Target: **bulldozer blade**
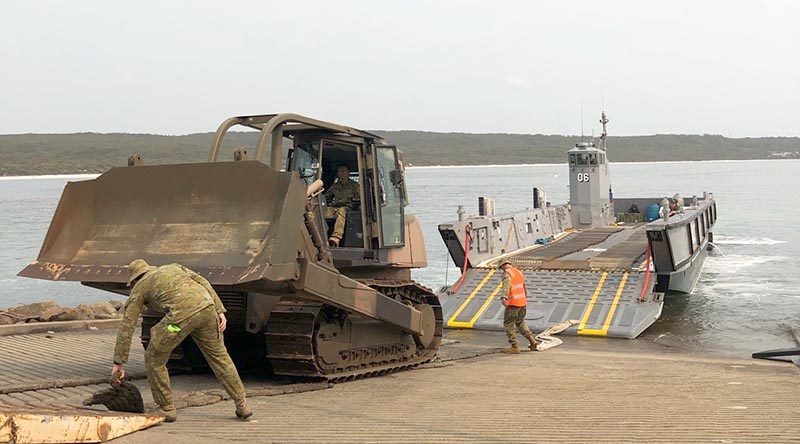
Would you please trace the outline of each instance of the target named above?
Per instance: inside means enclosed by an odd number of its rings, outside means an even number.
[[[127,263],[140,257],[155,265],[178,262],[202,274],[214,285],[234,285],[261,280],[280,281],[296,277],[297,248],[306,197],[306,185],[296,174],[277,171],[258,161],[225,162],[124,167],[113,168],[95,179],[67,183],[37,260],[21,271],[18,275],[43,279],[76,281],[122,288],[127,280]]]
[[[159,424],[164,420],[163,416],[152,414],[135,414],[98,411],[70,406],[48,405],[39,407],[0,405],[0,443],[96,443],[103,442]]]

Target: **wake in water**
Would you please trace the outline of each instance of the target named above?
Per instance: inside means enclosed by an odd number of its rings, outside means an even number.
[[[728,254],[730,255],[709,256],[705,262],[703,269],[704,273],[724,274],[729,275],[736,274],[746,268],[759,265],[763,265],[776,262],[788,261],[792,259],[787,256],[755,256],[739,254]]]
[[[775,245],[788,243],[788,241],[771,239],[772,238],[762,237],[757,238],[751,237],[720,236],[715,236],[714,244],[721,245]]]

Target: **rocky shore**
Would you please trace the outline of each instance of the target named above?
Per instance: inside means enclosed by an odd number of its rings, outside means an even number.
[[[6,309],[0,309],[0,325],[7,325],[25,323],[47,322],[114,319],[122,317],[124,302],[117,300],[110,300],[89,304],[81,304],[75,307],[63,307],[53,301],[45,301],[22,305]]]

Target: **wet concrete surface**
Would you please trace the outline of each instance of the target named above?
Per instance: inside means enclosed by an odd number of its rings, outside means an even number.
[[[510,355],[495,353],[498,335],[479,334],[475,343],[461,339],[443,346],[443,360],[414,370],[338,384],[324,390],[281,396],[249,398],[256,415],[249,422],[234,419],[232,401],[179,410],[177,423],[166,424],[117,440],[121,443],[147,443],[164,439],[172,443],[242,442],[384,442],[388,443],[493,442],[592,442],[596,443],[647,442],[755,443],[800,442],[797,425],[800,420],[800,370],[794,365],[723,357],[701,357],[672,352],[627,352],[611,347],[571,347],[569,342],[551,350]]]
[[[35,400],[45,400],[73,402],[84,397],[93,390],[103,386],[108,378],[116,333],[113,329],[100,331],[68,332],[0,337],[0,403],[31,402]],[[558,337],[565,342],[556,349],[564,351],[616,352],[633,355],[638,354],[652,354],[726,358],[731,357],[723,354],[687,353],[684,349],[657,341],[640,339],[634,340],[603,338],[587,338],[564,335]],[[467,330],[445,330],[445,339],[436,362],[444,362],[497,353],[507,346],[504,332]],[[176,393],[187,394],[195,391],[219,388],[212,375],[175,374],[172,379]],[[150,395],[144,376],[143,350],[138,342],[134,342],[126,369],[128,373],[138,379],[135,383],[143,389],[146,401]],[[284,379],[275,379],[243,368],[243,378],[247,383],[257,387],[285,384],[291,381]]]
[[[528,352],[513,356],[498,353],[507,345],[504,333],[468,330],[447,330],[438,360],[414,370],[334,385],[318,381],[294,381],[246,371],[242,374],[256,415],[253,421],[243,422],[233,419],[233,405],[212,375],[174,375],[172,379],[180,420],[123,438],[118,442],[150,442],[166,438],[172,443],[217,442],[227,440],[282,442],[572,442],[576,441],[619,442],[665,441],[670,442],[792,442],[800,416],[800,370],[796,366],[717,355],[688,354],[678,348],[652,341],[591,338],[560,336],[564,344],[543,352]],[[36,336],[0,338],[0,390],[0,404],[77,404],[106,384],[91,384],[14,392],[9,376],[23,376],[32,368],[29,382],[77,380],[105,376],[109,371],[115,331],[58,333],[59,339]],[[143,368],[141,349],[135,344],[128,370]],[[148,404],[153,402],[146,379],[135,381]],[[524,426],[512,430],[503,425],[513,411]]]
[[[116,330],[99,330],[95,331],[73,331],[0,337],[0,403],[3,398],[3,393],[11,392],[28,391],[35,387],[46,387],[56,385],[82,385],[102,383],[108,380],[116,335]],[[130,354],[130,361],[126,368],[130,374],[144,376],[144,349],[135,341]],[[67,379],[69,383],[63,384]]]

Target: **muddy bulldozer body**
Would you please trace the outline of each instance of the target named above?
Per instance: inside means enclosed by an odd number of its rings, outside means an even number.
[[[231,117],[220,125],[206,163],[146,166],[139,155],[130,156],[127,167],[113,168],[95,179],[67,183],[37,260],[20,272],[22,276],[75,282],[126,295],[127,263],[139,257],[155,265],[178,262],[200,273],[213,284],[228,312],[227,346],[240,366],[267,362],[276,374],[340,380],[412,367],[434,358],[442,338],[442,312],[437,296],[411,279],[410,269],[427,266],[421,227],[415,216],[404,214],[407,201],[401,152],[375,134],[294,114]],[[338,247],[327,246],[333,224],[323,191],[333,184],[340,165],[347,165],[360,193],[346,213],[345,232]],[[239,125],[260,131],[253,157],[240,147],[224,162],[219,157],[225,133]],[[201,353],[189,339],[173,353],[170,365],[191,370],[205,365]],[[150,311],[143,316],[142,338],[146,347],[150,328],[164,314]],[[263,160],[270,151],[269,163]]]

